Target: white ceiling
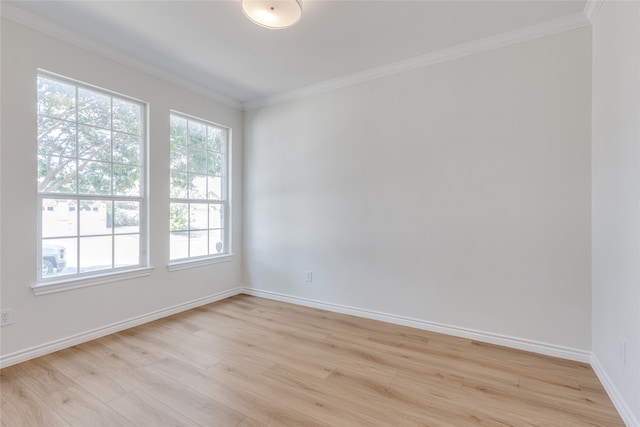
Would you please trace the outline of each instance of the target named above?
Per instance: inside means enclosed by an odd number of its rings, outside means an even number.
[[[242,103],[259,99],[431,53],[495,35],[582,13],[586,1],[350,1],[302,0],[303,18],[295,27],[284,30],[269,30],[253,24],[242,14],[240,0],[213,1],[11,1],[3,3],[79,35],[108,49],[136,59]]]

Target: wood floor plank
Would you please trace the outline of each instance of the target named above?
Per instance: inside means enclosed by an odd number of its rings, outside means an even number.
[[[70,425],[77,426],[110,427],[132,427],[136,426],[107,404],[78,386],[72,386],[62,391],[52,394],[46,398],[46,403],[65,419]]]
[[[154,350],[158,354],[164,354],[190,363],[199,368],[204,369],[213,366],[220,361],[217,357],[194,346],[185,345],[186,338],[201,329],[196,329],[191,332],[185,332],[184,329],[181,335],[174,332],[181,329],[173,330],[166,327],[157,327],[149,330],[144,333],[144,341],[148,347]],[[173,345],[167,346],[170,341]]]
[[[530,426],[535,427],[616,427],[624,425],[590,365],[416,329],[244,295],[240,295],[171,316],[0,370],[1,427],[42,426],[84,427],[115,426],[298,427],[414,427]]]
[[[17,426],[50,427],[68,427],[69,425],[59,414],[43,401],[34,393],[32,381],[23,382],[21,376],[20,369],[15,366],[1,370],[0,420],[3,426],[12,427]],[[36,372],[35,368],[32,372]]]
[[[171,379],[164,375],[154,373],[152,369],[138,369],[136,374],[144,378],[138,389],[155,399],[201,425],[210,427],[217,426],[234,426],[244,419],[245,415],[226,406],[211,397],[198,392],[191,388],[183,386],[180,382]]]
[[[202,331],[197,333],[205,338],[209,335],[219,336],[222,335],[229,341],[237,345],[237,348],[248,354],[258,357],[262,357],[275,363],[281,362],[287,364],[298,367],[299,369],[311,372],[322,378],[326,378],[336,367],[333,361],[328,361],[324,359],[308,358],[300,358],[287,342],[264,338],[248,333],[243,336],[229,335],[224,331]],[[304,342],[313,342],[305,340]]]
[[[276,365],[263,374],[275,381],[285,384],[302,395],[307,397],[310,401],[318,396],[338,404],[347,405],[352,410],[358,413],[373,425],[392,426],[400,425],[408,427],[413,426],[438,426],[447,424],[428,416],[416,417],[390,405],[378,404],[372,404],[370,399],[364,396],[355,394],[345,389],[337,389],[328,382],[286,366]]]
[[[234,410],[223,404],[211,399],[211,403],[205,407],[197,410],[190,410],[186,415],[190,418],[198,423],[202,426],[209,427],[224,427],[237,425],[246,418],[244,415],[239,412]]]
[[[140,361],[140,363],[151,363],[159,360],[163,358],[165,354],[159,354],[152,351],[142,342],[138,338],[118,333],[100,338],[98,342],[111,349],[121,357],[131,362],[136,361]]]
[[[110,403],[111,407],[137,426],[149,426],[160,427],[164,426],[179,427],[199,427],[199,425],[188,418],[165,405],[143,392],[138,390],[133,391],[120,397]]]
[[[73,378],[74,382],[88,392],[97,397],[104,402],[110,402],[128,393],[127,388],[122,386],[115,377],[109,374],[99,373],[97,372]]]
[[[467,411],[462,411],[459,405],[447,402],[451,397],[438,393],[429,392],[417,394],[393,385],[382,384],[360,374],[337,368],[327,379],[334,389],[341,389],[349,391],[349,395],[355,396],[371,405],[375,405],[389,409],[393,408],[413,417],[424,419],[428,424],[435,423],[445,423],[455,419],[458,426],[468,426],[474,424],[467,418],[472,418]]]
[[[61,373],[70,378],[93,374],[100,370],[99,365],[91,361],[87,358],[83,356],[82,351],[75,348],[69,348],[48,355],[42,356],[41,360],[47,363]]]
[[[286,406],[278,401],[275,395],[273,399],[263,397],[255,393],[249,388],[241,387],[236,384],[223,381],[207,372],[195,369],[190,365],[171,359],[166,359],[143,369],[160,372],[177,381],[237,411],[248,415],[264,424],[276,426],[327,426],[328,424],[318,421]]]
[[[347,406],[338,404],[306,389],[306,393],[301,393],[299,389],[287,387],[262,375],[246,375],[244,371],[229,365],[220,364],[208,370],[212,375],[233,387],[238,385],[244,388],[250,389],[255,393],[267,399],[277,395],[278,402],[294,410],[306,414],[314,419],[321,420],[331,425],[337,425],[341,424],[367,426],[380,426],[372,422],[352,411]]]
[[[94,340],[74,346],[73,348],[80,351],[82,355],[94,361],[99,361],[106,357],[113,355],[116,352],[103,343],[98,341]]]
[[[24,384],[27,389],[39,397],[45,397],[52,393],[63,390],[68,387],[74,385],[74,381],[46,362],[41,357],[34,360],[12,366],[8,369],[4,369],[0,372],[3,376],[2,384],[4,385],[6,381],[4,377],[5,372],[12,372],[15,378]]]
[[[241,421],[236,427],[265,427],[266,425],[248,417],[247,417]]]

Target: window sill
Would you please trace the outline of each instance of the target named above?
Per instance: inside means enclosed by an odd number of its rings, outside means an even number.
[[[153,267],[146,267],[133,270],[117,273],[108,274],[86,278],[74,279],[61,279],[56,281],[37,284],[31,287],[36,296],[60,292],[81,288],[109,283],[117,281],[132,279],[151,275]]]
[[[225,262],[229,262],[233,260],[234,256],[233,254],[227,254],[211,258],[207,258],[201,259],[178,261],[170,264],[166,267],[170,271],[175,271],[192,268]]]

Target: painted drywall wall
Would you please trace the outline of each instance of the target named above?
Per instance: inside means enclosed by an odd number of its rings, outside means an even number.
[[[242,131],[242,112],[75,46],[50,37],[8,20],[2,19],[1,126],[1,169],[2,239],[1,308],[13,307],[13,325],[1,329],[1,350],[4,357],[44,344],[160,310],[227,291],[241,285],[242,277],[241,247]],[[149,138],[150,264],[154,269],[151,276],[36,297],[30,287],[36,281],[36,116],[36,75],[38,67],[44,69],[149,102]],[[236,254],[232,261],[190,269],[170,272],[166,268],[169,258],[169,210],[168,201],[169,109],[176,110],[231,127],[233,131],[232,196],[233,249]]]
[[[590,350],[590,99],[591,83],[590,28],[583,28],[250,111],[245,114],[245,207],[244,216],[246,279],[251,288],[287,296],[475,330],[584,351]],[[307,283],[305,271],[313,271],[313,282]]]
[[[593,116],[592,120],[593,156],[592,162],[593,178],[592,234],[593,238],[592,273],[593,280],[592,349],[594,359],[607,377],[604,382],[614,387],[613,393],[622,414],[635,419],[627,418],[627,425],[640,425],[640,2],[604,2],[593,26]],[[626,363],[623,346],[626,342]]]

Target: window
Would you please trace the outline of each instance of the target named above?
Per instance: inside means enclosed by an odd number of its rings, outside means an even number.
[[[228,235],[228,219],[229,215],[228,198],[228,148],[229,130],[223,127],[179,114],[172,113],[170,119],[170,261],[190,260],[229,254]]]
[[[146,266],[145,201],[145,105],[138,101],[53,75],[39,73],[37,82],[38,183],[39,221],[38,233],[39,243],[38,282],[44,285],[48,282],[108,274]]]

